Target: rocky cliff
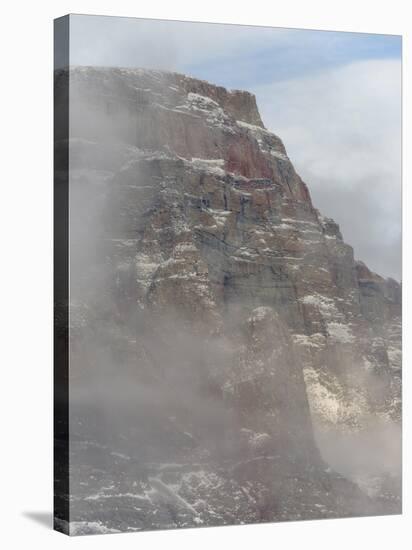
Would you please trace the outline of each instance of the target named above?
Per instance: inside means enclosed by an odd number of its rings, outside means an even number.
[[[307,186],[296,173],[280,138],[264,128],[253,94],[230,90],[178,74],[145,70],[79,67],[58,74],[57,91],[70,80],[70,170],[71,338],[72,532],[85,532],[316,518],[400,512],[401,288],[396,281],[383,279],[355,260],[352,247],[345,243],[337,224],[314,208]]]

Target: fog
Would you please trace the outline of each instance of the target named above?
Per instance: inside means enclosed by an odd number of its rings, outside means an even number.
[[[169,303],[166,309],[158,312],[139,295],[135,262],[137,243],[143,239],[145,215],[156,207],[157,195],[145,194],[145,200],[130,204],[129,190],[147,187],[149,183],[147,172],[139,173],[139,151],[130,144],[127,126],[122,123],[128,118],[127,106],[116,111],[116,121],[98,114],[89,103],[78,97],[73,85],[71,100],[70,231],[71,366],[70,376],[71,438],[95,441],[107,448],[109,462],[111,452],[124,454],[136,460],[172,461],[190,452],[195,445],[213,450],[215,458],[224,455],[237,444],[233,439],[233,428],[239,424],[232,411],[224,402],[215,376],[223,377],[227,367],[230,345],[225,339],[211,336],[205,328],[203,332]],[[133,185],[125,177],[125,169],[132,161]],[[134,239],[132,249],[127,244],[129,239]],[[197,441],[191,433],[195,425]]]

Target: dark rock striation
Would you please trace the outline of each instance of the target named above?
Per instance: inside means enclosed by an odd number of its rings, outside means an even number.
[[[396,513],[400,511],[401,289],[397,282],[379,277],[354,258],[353,249],[344,242],[338,224],[320,214],[312,204],[308,188],[295,171],[281,140],[264,127],[252,93],[233,91],[178,74],[146,70],[78,67],[58,74],[57,87],[70,78],[70,179],[72,474],[72,533]]]

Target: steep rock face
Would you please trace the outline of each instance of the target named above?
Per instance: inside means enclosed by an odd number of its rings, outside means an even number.
[[[155,396],[151,404],[127,406],[128,414],[150,418],[149,427],[135,427],[124,436],[125,444],[106,425],[104,448],[126,448],[125,456],[136,458],[144,472],[135,473],[144,512],[123,520],[130,529],[397,512],[399,505],[396,485],[397,452],[388,458],[385,449],[399,444],[400,398],[400,338],[401,288],[395,281],[382,279],[354,258],[352,248],[344,242],[337,224],[314,209],[307,187],[295,171],[279,138],[264,128],[253,96],[173,73],[124,69],[73,68],[70,72],[71,121],[70,176],[72,213],[71,246],[73,264],[89,266],[73,272],[71,294],[73,387],[85,385],[107,364],[116,370],[116,379],[142,385]],[[74,484],[81,495],[73,517],[98,513],[85,506],[81,474]],[[132,441],[148,448],[146,457],[135,457]],[[168,395],[167,416],[152,404]],[[165,457],[176,465],[152,470]],[[155,447],[153,433],[165,443],[162,453]],[[383,458],[368,466],[377,446]],[[354,453],[335,452],[352,444]],[[156,519],[153,501],[165,517]],[[224,485],[235,501],[221,495]],[[350,454],[365,456],[360,464]],[[99,498],[111,501],[101,488]],[[81,390],[72,394],[82,403]],[[96,359],[96,348],[105,360]]]

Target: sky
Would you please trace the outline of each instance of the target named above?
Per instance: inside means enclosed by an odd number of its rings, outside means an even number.
[[[115,17],[73,15],[70,20],[70,64],[77,65],[140,67],[176,71],[233,89],[244,89],[254,93],[265,126],[282,138],[292,163],[309,187],[315,207],[339,223],[345,240],[354,247],[355,257],[383,276],[401,280],[401,68],[402,42],[399,36],[215,24],[166,21]]]

